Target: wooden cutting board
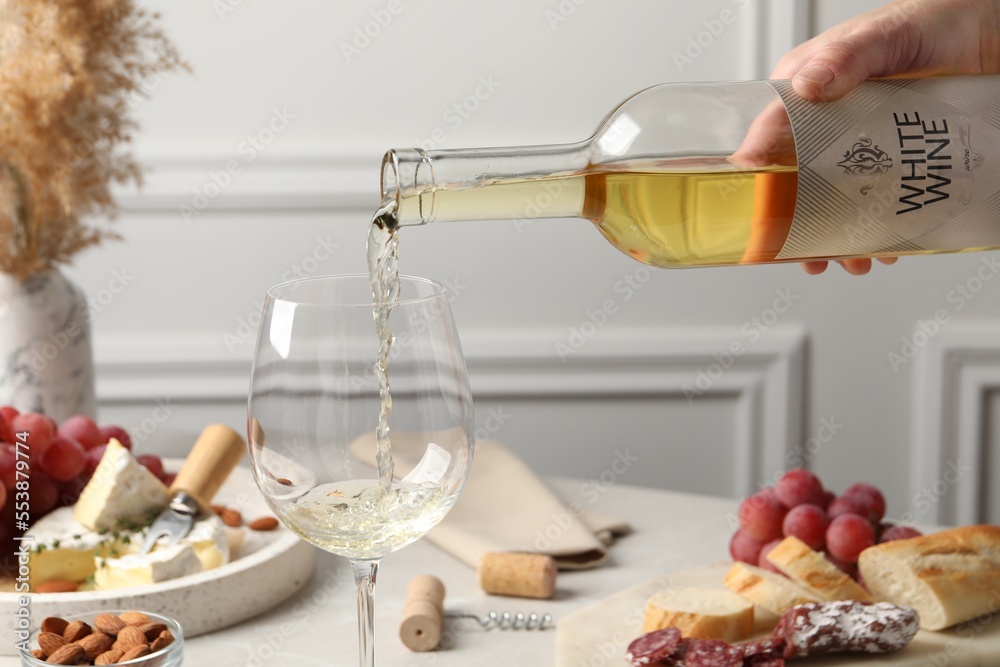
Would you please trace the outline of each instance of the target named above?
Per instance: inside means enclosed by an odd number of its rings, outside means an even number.
[[[631,667],[624,657],[628,644],[641,634],[646,599],[664,589],[690,587],[725,588],[722,581],[731,564],[726,562],[675,572],[653,580],[643,582],[565,617],[556,626],[556,667]],[[941,632],[920,631],[906,648],[896,653],[879,655],[845,654],[797,660],[792,664],[804,667],[847,667],[865,662],[906,667],[981,667],[1000,664],[1000,624],[996,619],[1000,606],[999,592],[994,610],[984,609],[980,618]],[[756,637],[768,635],[776,620],[774,615],[757,607]]]

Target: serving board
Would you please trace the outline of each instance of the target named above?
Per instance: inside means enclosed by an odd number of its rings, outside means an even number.
[[[243,543],[230,562],[216,569],[151,585],[111,591],[87,591],[68,593],[31,593],[29,606],[32,629],[46,616],[64,616],[101,609],[134,609],[151,611],[171,617],[180,622],[186,637],[193,637],[232,625],[271,609],[297,592],[311,579],[314,569],[315,549],[283,526],[276,530],[263,533],[246,529]],[[236,467],[212,502],[238,508],[246,521],[273,514],[266,505],[247,468]],[[0,596],[0,636],[14,638],[14,613],[19,607],[18,599],[22,594],[3,592]],[[0,655],[17,655],[13,641],[2,641],[0,645]],[[167,459],[164,466],[169,470],[178,470],[184,461]]]
[[[721,581],[732,563],[724,562],[676,572],[641,583],[569,615],[559,621],[556,631],[556,667],[632,667],[624,656],[629,643],[641,634],[646,600],[659,591],[685,587],[726,588]],[[795,664],[804,667],[844,667],[866,663],[907,667],[977,667],[1000,664],[1000,624],[996,619],[1000,604],[1000,597],[992,610],[984,609],[980,618],[941,632],[920,631],[905,649],[891,654],[873,655],[851,653],[796,660]],[[776,619],[774,615],[757,607],[755,635],[752,639],[768,635]]]

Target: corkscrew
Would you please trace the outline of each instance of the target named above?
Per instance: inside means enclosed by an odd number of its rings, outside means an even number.
[[[444,613],[444,618],[475,620],[483,629],[520,630],[545,630],[553,627],[553,618],[551,614],[524,613],[518,612],[513,613],[506,611],[501,612],[491,611],[484,616],[479,616],[470,613],[458,611],[449,611]]]

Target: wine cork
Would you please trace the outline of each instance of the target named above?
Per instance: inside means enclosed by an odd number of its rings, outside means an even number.
[[[438,646],[442,633],[445,587],[439,579],[430,575],[417,575],[409,583],[403,607],[402,620],[400,628],[400,638],[405,646],[416,652],[424,652],[433,650]]]
[[[484,592],[497,595],[546,599],[551,598],[555,589],[557,570],[556,561],[550,556],[542,554],[504,552],[486,553],[480,560],[478,569],[479,583]]]

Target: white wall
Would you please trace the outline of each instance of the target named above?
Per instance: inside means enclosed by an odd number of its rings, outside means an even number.
[[[196,72],[162,80],[136,111],[144,126],[135,148],[154,169],[142,194],[123,193],[124,213],[117,225],[128,241],[87,253],[70,272],[94,296],[107,286],[114,270],[125,270],[130,284],[97,315],[96,334],[102,419],[138,428],[170,413],[140,447],[181,452],[205,423],[219,419],[242,428],[252,340],[245,322],[256,313],[265,289],[302,265],[315,274],[364,271],[363,236],[377,197],[379,160],[384,149],[418,143],[444,131],[440,147],[570,141],[586,137],[606,111],[631,92],[661,81],[765,78],[779,55],[810,33],[878,2],[775,0],[622,0],[618,2],[519,0],[496,3],[392,1],[403,9],[349,62],[341,50],[390,0],[172,3],[156,0],[170,32]],[[943,500],[915,510],[919,520],[973,520],[979,491],[970,472],[955,484],[938,483],[949,457],[990,452],[999,375],[988,376],[999,354],[1000,280],[985,287],[959,311],[945,299],[949,290],[973,276],[984,255],[908,259],[859,279],[838,270],[810,278],[794,266],[650,272],[613,250],[585,221],[541,221],[519,230],[511,221],[433,226],[403,231],[402,270],[461,285],[454,308],[471,367],[481,427],[493,409],[507,415],[496,434],[546,473],[597,477],[625,447],[640,460],[619,479],[632,483],[737,496],[782,468],[786,451],[839,425],[808,463],[835,489],[864,478],[887,489],[895,515],[911,507],[913,494],[945,485]],[[554,348],[608,298],[617,299],[618,311],[577,354],[562,363]],[[952,319],[943,332],[895,373],[886,358],[940,308]],[[749,349],[707,392],[690,403],[681,390],[735,340]],[[757,341],[740,332],[754,317],[766,316],[778,290],[794,294],[794,305]],[[457,128],[444,114],[474,92],[481,79],[493,79],[497,87]],[[233,161],[241,170],[202,210],[185,221],[179,207],[196,205],[194,190],[216,194],[211,178]],[[277,109],[294,117],[252,161],[242,142],[266,128]],[[614,286],[628,275],[647,281],[627,302]],[[674,58],[700,36],[707,45],[686,64]],[[705,32],[726,10],[734,19],[715,37]],[[1000,503],[991,495],[986,518],[998,518]],[[576,10],[555,24],[551,18],[570,6]]]

